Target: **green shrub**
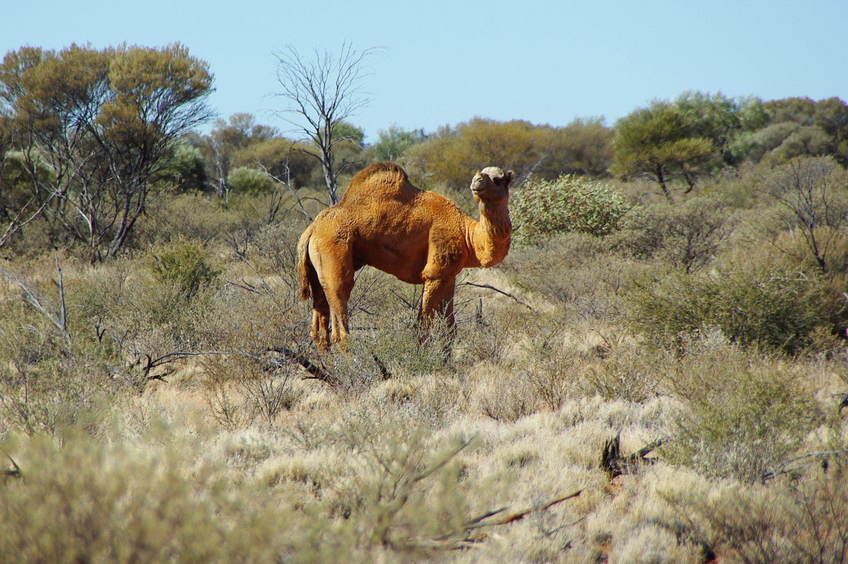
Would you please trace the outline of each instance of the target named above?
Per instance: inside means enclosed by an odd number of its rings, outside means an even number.
[[[216,279],[219,273],[210,263],[209,255],[198,242],[181,239],[176,241],[153,248],[149,251],[150,267],[156,279],[161,283],[170,283],[177,287],[187,299],[192,298],[201,288],[210,284]]]
[[[139,247],[144,248],[157,242],[169,241],[181,238],[194,239],[207,243],[236,229],[240,221],[237,213],[221,205],[220,200],[215,200],[197,193],[175,194],[165,194],[150,204],[147,214],[141,218],[136,242]]]
[[[802,274],[785,266],[765,263],[756,259],[748,264],[726,267],[713,272],[688,275],[678,272],[642,280],[637,289],[628,294],[630,316],[636,328],[652,342],[668,345],[677,344],[684,335],[693,335],[709,328],[718,328],[731,341],[742,345],[794,353],[812,344],[812,336],[817,328],[830,326],[845,308],[834,309],[834,295],[828,280]]]
[[[565,304],[569,311],[584,319],[610,320],[619,314],[622,291],[632,277],[632,271],[642,269],[643,265],[610,252],[606,247],[605,240],[583,233],[567,233],[551,236],[543,246],[521,246],[515,249],[498,269],[509,274],[510,281],[522,289],[544,297],[557,303]]]
[[[621,230],[612,236],[612,246],[638,259],[659,258],[690,272],[710,261],[723,241],[728,237],[733,227],[728,206],[716,198],[698,197],[679,204],[664,203],[637,208],[624,218]]]
[[[581,177],[567,175],[551,181],[531,179],[515,192],[511,205],[511,215],[515,225],[515,238],[518,242],[537,243],[554,233],[574,231],[600,236],[606,235],[618,229],[621,220],[631,207],[622,196],[605,184]]]
[[[240,193],[252,193],[256,194],[260,193],[269,192],[273,189],[274,183],[272,179],[264,172],[250,167],[239,167],[232,170],[227,177],[228,184],[233,192]]]
[[[299,516],[278,509],[267,513],[260,503],[238,503],[227,495],[226,489],[208,468],[199,467],[192,471],[190,458],[173,448],[143,453],[134,448],[101,443],[88,437],[71,435],[58,447],[54,441],[41,437],[23,441],[19,446],[4,444],[0,447],[20,464],[24,478],[0,485],[0,554],[6,560],[25,562],[119,562],[192,561],[197,562],[276,561],[296,537],[293,528],[299,528]],[[275,520],[286,514],[284,532],[266,520]]]
[[[844,562],[848,553],[848,488],[844,479],[845,463],[837,459],[830,459],[824,470],[810,469],[802,476],[794,475],[791,480],[776,480],[765,484],[725,483],[699,484],[671,482],[658,490],[659,498],[670,505],[668,512],[656,522],[665,529],[673,530],[679,538],[690,539],[713,555],[718,554],[721,561],[755,563],[788,562],[805,563]]]
[[[805,437],[822,418],[817,405],[799,382],[798,374],[776,363],[724,346],[698,354],[683,363],[669,385],[683,401],[672,417],[670,434],[674,438],[663,450],[665,459],[675,464],[688,466],[710,477],[732,477],[751,482],[760,480],[765,473],[789,457],[802,443]]]

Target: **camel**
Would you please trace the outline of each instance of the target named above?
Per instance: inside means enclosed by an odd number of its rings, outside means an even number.
[[[375,163],[362,170],[352,179],[344,196],[339,203],[322,211],[301,235],[297,248],[297,264],[302,300],[313,299],[311,336],[320,351],[327,351],[330,345],[330,326],[332,326],[332,342],[345,351],[349,340],[347,304],[354,284],[354,273],[367,264],[408,283],[425,285],[418,320],[423,336],[428,331],[435,314],[443,314],[452,332],[455,325],[453,302],[456,275],[465,268],[490,267],[502,262],[510,248],[512,228],[508,208],[509,186],[514,172],[488,166],[473,176],[470,188],[480,212],[480,220],[476,221],[464,213],[450,200],[436,193],[422,190],[411,184],[405,171],[395,163]]]

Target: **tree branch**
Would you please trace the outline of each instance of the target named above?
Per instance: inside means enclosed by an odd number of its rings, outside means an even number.
[[[480,284],[466,281],[458,284],[458,286],[465,285],[480,288],[492,290],[496,292],[506,296],[512,299],[521,305],[527,308],[532,311],[534,311],[533,308],[513,295],[509,293],[487,284]]]

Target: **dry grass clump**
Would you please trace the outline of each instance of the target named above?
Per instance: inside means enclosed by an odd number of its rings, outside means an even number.
[[[550,302],[565,304],[567,310],[582,319],[611,320],[616,318],[620,310],[620,297],[622,289],[627,285],[634,264],[609,252],[605,240],[583,233],[568,233],[552,237],[543,247],[522,247],[514,250],[504,262],[501,267],[520,289],[540,295]]]
[[[667,518],[659,520],[666,526],[673,526],[681,537],[687,538],[703,547],[707,553],[732,562],[841,562],[848,556],[848,498],[843,478],[844,464],[838,462],[825,470],[812,470],[800,479],[783,480],[771,485],[713,484],[702,482],[696,487],[684,487],[667,477],[664,485],[657,488],[658,501],[678,516],[671,523]]]
[[[0,539],[0,553],[6,558],[29,562],[130,561],[197,560],[223,562],[241,559],[273,560],[293,539],[298,545],[297,532],[305,523],[288,518],[285,536],[274,523],[285,516],[278,508],[248,504],[228,494],[214,468],[193,467],[188,456],[171,447],[142,453],[126,445],[109,445],[91,440],[85,435],[67,436],[61,447],[45,437],[3,446],[5,452],[15,452],[15,459],[23,470],[23,477],[0,486],[0,519],[4,533]]]

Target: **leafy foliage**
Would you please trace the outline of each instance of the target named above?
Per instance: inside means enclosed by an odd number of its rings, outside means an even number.
[[[263,171],[248,167],[240,167],[232,169],[228,177],[228,184],[231,190],[235,193],[252,193],[257,194],[272,191],[274,184],[273,180]]]
[[[711,139],[699,136],[690,117],[674,105],[663,102],[656,102],[650,106],[637,110],[619,121],[616,125],[615,154],[613,170],[619,174],[628,177],[646,174],[659,184],[667,198],[671,201],[671,193],[668,183],[676,174],[682,176],[689,186],[688,192],[694,188],[695,177],[702,172],[716,155],[716,147]]]
[[[553,181],[531,179],[515,192],[511,201],[511,213],[515,226],[515,239],[522,242],[537,243],[553,233],[573,231],[603,236],[613,232],[618,229],[622,219],[631,207],[620,193],[614,191],[608,185],[576,176],[563,176]]]
[[[674,439],[664,450],[670,462],[694,468],[707,476],[717,478],[731,477],[750,482],[761,481],[763,475],[789,456],[802,443],[804,436],[823,418],[815,404],[804,392],[792,370],[771,366],[765,371],[762,364],[750,363],[750,357],[738,349],[709,350],[708,343],[705,353],[697,354],[685,362],[686,371],[670,384],[674,392],[681,400],[681,404],[674,414],[672,426]],[[711,337],[703,335],[688,343],[690,348],[704,347]]]
[[[172,283],[189,299],[195,295],[201,288],[208,285],[215,280],[219,273],[210,263],[208,253],[196,242],[188,240],[178,240],[153,248],[149,252],[151,269],[155,277],[161,282]]]
[[[693,335],[710,328],[718,328],[730,341],[744,346],[794,353],[812,344],[815,331],[833,327],[844,314],[845,306],[840,306],[827,281],[813,276],[805,276],[790,268],[766,261],[754,260],[745,265],[737,264],[709,273],[684,274],[674,273],[644,281],[640,290],[631,294],[631,314],[635,327],[654,343],[674,345],[687,335]]]
[[[688,272],[707,264],[714,256],[721,243],[730,235],[733,222],[727,205],[712,196],[691,199],[679,205],[661,204],[636,208],[624,217],[620,231],[612,238],[614,247],[641,259],[660,258],[676,266],[682,267]]]
[[[144,212],[153,180],[167,164],[176,138],[210,117],[204,98],[211,92],[212,78],[205,63],[189,55],[187,48],[177,44],[158,49],[124,46],[101,50],[73,45],[58,52],[27,48],[7,54],[0,66],[0,100],[10,108],[15,144],[21,149],[32,181],[32,196],[54,233],[54,241],[68,240],[83,244],[92,262],[117,254],[127,241],[140,215]],[[53,172],[47,180],[36,174],[42,160]]]
[[[611,155],[611,131],[602,124],[601,120],[578,120],[563,128],[534,125],[526,121],[516,120],[504,122],[479,118],[451,127],[442,128],[423,142],[409,147],[404,153],[402,161],[412,175],[428,186],[443,185],[456,189],[465,186],[473,172],[491,164],[514,170],[520,179],[532,175],[554,180],[564,173],[604,175]]]

